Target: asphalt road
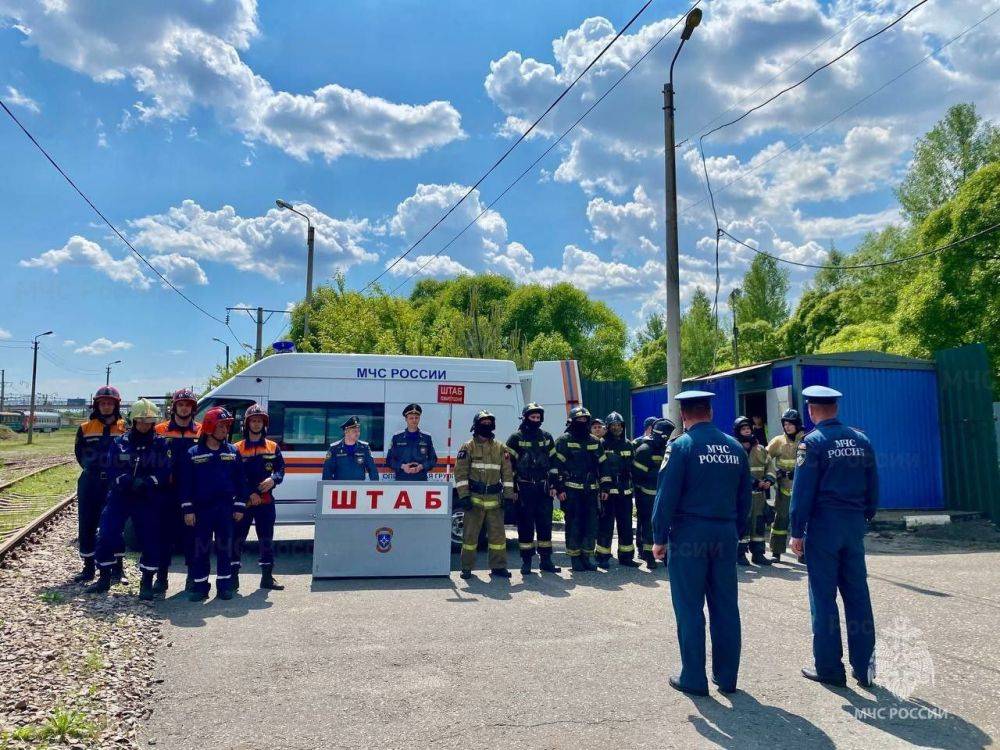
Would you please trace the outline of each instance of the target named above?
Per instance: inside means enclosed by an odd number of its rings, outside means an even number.
[[[744,634],[739,693],[691,699],[665,685],[679,664],[666,572],[613,568],[607,573],[514,576],[510,582],[458,579],[312,581],[310,555],[302,550],[279,558],[278,577],[289,587],[284,592],[262,592],[253,580],[236,600],[193,605],[177,594],[157,606],[165,618],[165,637],[146,740],[163,749],[470,748],[866,748],[976,748],[993,744],[1000,730],[1000,638],[996,637],[1000,611],[1000,549],[869,538],[869,567],[883,681],[897,675],[913,695],[902,701],[884,689],[828,688],[802,679],[798,669],[810,663],[810,636],[804,567],[794,564],[741,573],[740,597]]]

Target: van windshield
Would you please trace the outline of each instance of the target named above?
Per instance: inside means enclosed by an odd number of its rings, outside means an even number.
[[[385,405],[381,403],[341,403],[294,401],[271,401],[268,408],[270,420],[268,432],[271,438],[278,441],[283,450],[296,451],[325,451],[330,444],[343,436],[341,424],[351,416],[358,416],[361,422],[361,440],[368,442],[373,451],[382,451],[384,447],[384,417]]]
[[[255,399],[250,399],[234,397],[220,398],[213,397],[202,400],[198,405],[195,418],[198,422],[202,422],[205,412],[215,406],[222,406],[234,416],[234,423],[230,435],[230,441],[235,443],[243,438],[243,420],[247,408],[255,403]]]

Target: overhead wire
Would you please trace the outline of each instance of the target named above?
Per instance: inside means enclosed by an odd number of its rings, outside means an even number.
[[[95,213],[129,249],[133,253],[154,273],[164,285],[172,290],[188,303],[201,313],[217,323],[224,325],[236,340],[235,334],[227,322],[211,313],[192,299],[176,286],[143,255],[132,244],[107,217],[59,164],[9,108],[0,97],[0,106],[44,157]]]
[[[463,203],[483,182],[528,136],[538,125],[568,94],[575,86],[647,9],[653,0],[647,0],[644,4],[572,81],[549,105],[514,142],[476,181],[438,220],[401,254],[362,288],[362,292],[368,290],[411,253],[415,249]]]
[[[392,290],[389,294],[394,294],[425,269],[492,208],[515,186],[526,176],[562,141],[640,64],[653,52],[693,9],[700,4],[702,0],[696,0],[647,50],[612,83],[610,87],[606,90],[530,164],[470,221],[454,236]]]
[[[1000,229],[1000,222],[982,230],[929,250],[911,254],[903,257],[874,262],[848,265],[826,264],[827,265],[805,263],[792,260],[768,253],[737,238],[725,230],[720,230],[721,234],[733,242],[746,248],[760,255],[785,263],[796,266],[813,269],[850,270],[858,270],[888,266],[934,255],[942,251]],[[988,256],[992,259],[999,259],[1000,255]]]

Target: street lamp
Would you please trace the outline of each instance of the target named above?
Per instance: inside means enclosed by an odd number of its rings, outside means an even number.
[[[225,346],[225,369],[228,371],[230,363],[230,351],[229,346],[227,342],[218,338],[213,337],[212,340],[221,344]]]
[[[124,361],[120,360],[116,360],[116,361],[108,363],[106,366],[106,385],[110,385],[110,377],[111,367],[114,365],[120,364]]]
[[[663,87],[664,109],[666,251],[666,305],[668,416],[674,423],[678,432],[681,428],[680,406],[675,397],[681,390],[682,376],[680,342],[680,307],[678,220],[675,150],[673,69],[682,48],[702,19],[702,11],[696,7],[687,16],[679,45],[670,64],[668,82]]]
[[[293,205],[281,199],[277,199],[276,204],[279,208],[288,210],[306,219],[308,228],[307,233],[307,246],[308,250],[307,257],[306,300],[306,305],[304,313],[303,328],[303,341],[307,338],[309,333],[308,320],[311,299],[313,270],[315,230],[309,217],[303,213],[295,209]]]
[[[50,335],[54,332],[52,330],[39,334],[33,337],[33,355],[32,374],[30,398],[27,444],[32,444],[33,440],[33,429],[35,413],[36,387],[37,365],[37,360],[39,344],[38,339],[44,336]]]

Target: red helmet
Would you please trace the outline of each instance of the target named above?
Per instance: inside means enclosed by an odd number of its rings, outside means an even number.
[[[172,396],[171,405],[171,411],[180,402],[189,402],[192,406],[193,410],[197,405],[197,400],[193,391],[188,388],[183,388],[175,391]]]
[[[247,426],[250,418],[255,416],[263,418],[263,426],[265,433],[269,424],[269,416],[266,410],[258,404],[255,403],[249,407],[248,407],[244,415],[244,428],[243,430],[246,435],[249,431]]]
[[[217,428],[220,424],[224,424],[231,429],[234,419],[230,412],[219,405],[208,410],[203,417],[200,436],[212,436]]]
[[[99,388],[94,395],[92,403],[94,408],[96,408],[98,400],[104,398],[110,398],[119,406],[122,398],[117,388],[109,385]]]

